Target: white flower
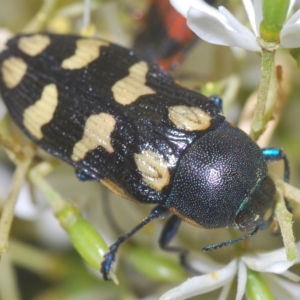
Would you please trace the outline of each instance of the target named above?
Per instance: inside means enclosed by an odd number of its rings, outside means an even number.
[[[237,20],[225,7],[221,6],[216,9],[201,0],[170,0],[171,4],[187,19],[187,23],[190,29],[198,35],[202,39],[210,43],[215,44],[234,47],[238,47],[252,51],[260,51],[263,43],[259,36],[259,26],[262,20],[262,0],[242,0],[251,25],[253,32],[251,31]],[[292,17],[285,22],[280,34],[280,45],[285,48],[295,48],[300,47],[300,9]],[[263,47],[271,50],[277,47],[277,45],[271,45],[271,48],[264,44]],[[291,0],[289,10],[291,10],[296,0]]]
[[[235,276],[237,276],[237,287],[236,300],[242,299],[245,292],[247,280],[247,268],[259,272],[264,273],[264,278],[267,283],[272,283],[268,286],[275,295],[285,295],[287,299],[297,299],[300,293],[300,285],[277,277],[273,274],[280,274],[288,279],[296,282],[300,282],[300,277],[287,269],[293,265],[300,262],[300,257],[293,261],[287,261],[285,250],[283,247],[274,251],[252,255],[246,255],[232,261],[225,266],[216,268],[208,274],[192,277],[180,285],[170,290],[161,296],[160,300],[181,300],[206,293],[217,289],[222,288],[219,299],[226,299]],[[296,244],[298,253],[300,252],[300,241]],[[204,268],[207,268],[207,264],[204,262]]]

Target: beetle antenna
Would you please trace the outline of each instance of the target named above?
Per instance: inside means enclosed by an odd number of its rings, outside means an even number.
[[[209,251],[217,249],[222,247],[225,246],[241,241],[245,240],[255,235],[258,231],[259,227],[257,226],[254,230],[254,231],[247,235],[239,238],[230,240],[223,242],[215,244],[202,248],[202,251]]]

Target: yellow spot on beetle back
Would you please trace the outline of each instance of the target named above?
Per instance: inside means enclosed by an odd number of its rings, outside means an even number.
[[[16,57],[10,57],[4,61],[1,69],[3,81],[8,88],[13,88],[17,86],[21,81],[27,71],[27,65],[22,58]]]
[[[18,44],[18,48],[23,52],[31,56],[35,56],[39,54],[44,51],[51,42],[50,38],[47,36],[39,34],[35,34],[37,35],[21,37],[19,40]]]
[[[142,61],[135,64],[129,68],[129,75],[115,83],[112,89],[115,101],[123,105],[128,105],[134,102],[141,96],[149,94],[153,94],[157,93],[152,89],[145,85],[146,81],[146,77],[148,70],[148,66],[146,62]]]
[[[50,84],[45,86],[42,92],[41,98],[32,105],[26,109],[25,109],[23,117],[23,123],[26,128],[35,138],[39,139],[43,139],[43,134],[41,130],[42,126],[50,122],[52,119],[58,103],[58,92],[55,84]]]
[[[107,42],[95,39],[79,39],[76,43],[77,49],[76,47],[75,54],[70,57],[65,59],[62,63],[62,68],[67,69],[73,70],[74,69],[80,69],[86,66],[90,63],[96,59],[100,57],[100,47],[103,46],[107,46],[110,44]]]
[[[190,107],[182,105],[178,105],[180,106],[172,106],[168,108],[168,116],[170,120],[177,128],[189,131],[205,130],[206,129],[210,126],[212,117],[209,115],[204,111],[198,107]]]
[[[112,153],[114,152],[111,142],[110,136],[114,129],[116,122],[113,116],[106,113],[99,113],[101,114],[91,116],[86,120],[83,136],[81,140],[80,140],[74,145],[73,152],[71,157],[73,161],[78,161],[84,158],[87,152],[95,149],[99,146],[103,147],[107,152]]]
[[[152,188],[160,192],[164,187],[168,185],[170,181],[170,174],[168,168],[168,164],[163,158],[163,156],[150,150],[146,150],[141,153],[135,153],[134,156],[135,162],[139,171],[142,173],[142,180]]]

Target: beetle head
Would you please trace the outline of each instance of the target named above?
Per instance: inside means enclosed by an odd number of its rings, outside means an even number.
[[[260,229],[265,229],[269,224],[273,216],[275,200],[276,190],[274,183],[268,176],[259,181],[250,197],[243,202],[240,207],[236,215],[235,222],[235,227],[243,231],[249,231],[254,229],[257,227]]]

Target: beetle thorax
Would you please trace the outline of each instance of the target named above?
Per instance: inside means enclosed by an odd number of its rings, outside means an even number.
[[[224,122],[221,126],[195,141],[186,151],[180,161],[179,166],[173,180],[171,193],[166,202],[166,206],[173,212],[188,222],[209,228],[236,227],[235,220],[237,214],[242,204],[247,202],[259,182],[267,176],[267,166],[260,149],[244,132],[226,122]]]

